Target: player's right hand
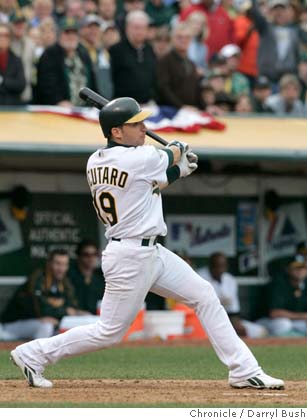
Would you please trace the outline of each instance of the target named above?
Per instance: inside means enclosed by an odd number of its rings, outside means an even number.
[[[179,141],[175,140],[171,142],[166,146],[168,147],[175,146],[179,148],[182,156],[185,151],[186,153],[189,149],[189,145],[186,143]]]

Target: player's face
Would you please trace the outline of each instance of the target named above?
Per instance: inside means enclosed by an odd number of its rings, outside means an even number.
[[[125,124],[119,128],[120,138],[121,142],[128,145],[137,146],[143,145],[145,141],[146,127],[145,123],[142,121],[140,122]]]

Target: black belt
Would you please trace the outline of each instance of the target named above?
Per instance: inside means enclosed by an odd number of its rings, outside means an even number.
[[[144,238],[141,241],[141,246],[149,246],[150,244],[150,239]],[[119,242],[123,239],[119,238],[115,238],[114,237],[110,238],[111,240],[112,241],[117,241]],[[157,243],[158,237],[156,237],[153,242],[153,245],[156,245]]]

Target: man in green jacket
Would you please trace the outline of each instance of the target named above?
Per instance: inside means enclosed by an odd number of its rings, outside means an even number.
[[[22,339],[32,339],[52,336],[62,317],[66,315],[79,315],[80,312],[77,307],[77,301],[75,297],[73,288],[67,276],[69,264],[69,255],[65,250],[59,249],[55,249],[49,255],[45,268],[36,270],[29,278],[16,292],[1,317],[2,325],[0,333],[5,339],[17,340]]]
[[[95,242],[91,240],[84,240],[79,243],[76,251],[77,257],[76,262],[72,263],[69,270],[69,277],[75,289],[75,292],[79,308],[90,313],[95,314],[99,311],[99,303],[103,297],[105,285],[104,278],[100,269],[97,269],[99,253],[98,252],[98,248]]]

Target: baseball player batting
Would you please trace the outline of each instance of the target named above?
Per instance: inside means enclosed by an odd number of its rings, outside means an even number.
[[[39,339],[20,345],[11,352],[11,359],[20,369],[31,386],[46,388],[52,387],[52,383],[43,376],[44,367],[66,357],[102,349],[120,342],[140,309],[148,292],[152,291],[166,298],[172,298],[185,304],[194,309],[219,358],[229,368],[229,385],[238,388],[248,387],[282,389],[285,382],[265,374],[248,348],[235,332],[210,283],[201,278],[185,261],[161,245],[157,243],[157,236],[166,236],[167,228],[163,218],[161,191],[174,181],[192,174],[197,168],[197,162],[189,162],[186,155],[191,152],[186,144],[175,140],[163,149],[158,149],[151,145],[144,145],[146,129],[145,120],[150,113],[143,110],[133,98],[118,98],[108,103],[99,113],[99,119],[104,135],[108,139],[107,148],[101,148],[91,155],[87,164],[87,178],[97,215],[105,227],[105,234],[108,244],[103,252],[101,265],[105,277],[106,287],[101,306],[101,316],[97,323],[71,329],[66,332],[47,339]]]

